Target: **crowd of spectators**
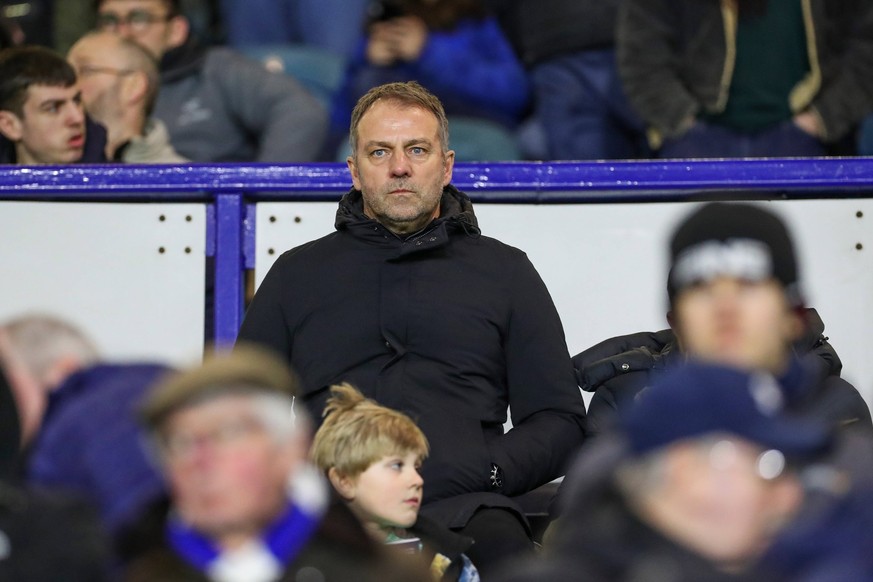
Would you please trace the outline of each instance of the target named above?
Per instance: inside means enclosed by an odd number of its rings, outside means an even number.
[[[208,349],[204,360],[178,371],[158,362],[104,362],[85,332],[48,315],[26,315],[0,323],[0,579],[255,582],[283,580],[456,580],[460,582],[549,580],[772,581],[873,580],[873,425],[868,404],[840,375],[841,365],[806,297],[790,229],[778,215],[755,204],[708,203],[684,216],[669,239],[668,330],[613,338],[571,358],[551,294],[525,253],[481,233],[471,199],[452,184],[455,153],[450,147],[450,117],[455,114],[497,121],[552,159],[565,147],[579,159],[585,127],[597,133],[597,157],[607,157],[613,130],[623,133],[624,151],[713,155],[778,155],[783,142],[814,156],[846,142],[873,102],[865,65],[873,8],[847,0],[835,11],[814,1],[739,1],[719,13],[709,3],[630,0],[601,6],[607,33],[574,43],[537,32],[522,2],[383,2],[363,20],[349,58],[346,80],[330,111],[295,78],[196,38],[188,3],[171,0],[98,0],[91,4],[93,21],[65,52],[28,43],[26,26],[12,19],[0,61],[0,146],[6,163],[249,161],[293,162],[332,158],[330,118],[348,132],[351,187],[338,203],[334,232],[282,254],[256,291],[232,351]],[[540,104],[562,86],[602,103],[577,115],[571,103]],[[763,48],[770,26],[787,41],[778,52],[793,68],[752,56]],[[554,134],[559,110],[575,116],[572,133]],[[287,18],[317,7],[302,1],[281,5]],[[722,41],[702,53],[700,36],[718,30]],[[228,37],[242,47],[255,19]],[[549,517],[542,528],[532,527],[531,508]],[[557,3],[551,16],[568,23],[567,5]],[[221,37],[220,19],[208,17],[206,30]],[[491,82],[484,73],[497,63],[508,67]],[[594,392],[589,418],[580,388]],[[444,74],[469,75],[460,85]],[[225,16],[240,5],[220,3]]]
[[[873,7],[860,0],[739,0],[723,7],[716,1],[609,0],[599,1],[550,0],[543,5],[517,0],[344,0],[286,0],[247,2],[232,0],[35,0],[2,4],[4,44],[40,44],[64,54],[93,28],[117,34],[143,45],[158,61],[160,85],[151,114],[166,127],[173,150],[190,161],[239,161],[296,162],[345,160],[348,117],[355,100],[371,87],[388,81],[417,80],[437,95],[458,125],[476,121],[470,132],[481,147],[457,148],[462,161],[503,159],[574,160],[662,158],[773,157],[870,154],[873,107]],[[267,47],[282,51],[302,47],[328,55],[344,68],[344,79],[332,86],[328,102],[315,98],[292,68],[270,74],[245,57]],[[105,113],[88,111],[98,123]]]

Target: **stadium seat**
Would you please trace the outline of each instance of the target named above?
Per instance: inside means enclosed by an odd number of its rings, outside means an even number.
[[[239,49],[244,55],[263,63],[268,70],[287,73],[299,81],[329,107],[334,93],[338,90],[343,79],[346,66],[345,58],[334,53],[308,45],[296,44],[282,44],[278,45],[261,45],[244,47]]]
[[[474,118],[449,115],[450,148],[456,152],[456,161],[466,162],[481,161],[511,161],[523,159],[516,141],[516,137],[512,131],[497,123],[487,120]],[[335,160],[344,162],[349,154],[349,145],[345,139],[338,149]]]

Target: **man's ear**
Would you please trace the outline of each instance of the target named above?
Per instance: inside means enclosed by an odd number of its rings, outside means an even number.
[[[328,471],[328,478],[335,489],[344,500],[349,501],[354,500],[356,493],[355,480],[339,472],[335,467],[331,467]]]
[[[149,80],[147,74],[141,71],[136,71],[125,78],[124,90],[124,102],[125,106],[132,104],[140,103],[147,99],[149,92]]]
[[[348,156],[346,161],[353,181],[353,185],[356,190],[361,190],[361,184],[355,157],[351,155]]]
[[[13,112],[6,110],[0,110],[0,131],[5,137],[13,142],[17,142],[21,140],[23,135],[23,125],[21,119]]]
[[[167,40],[167,48],[174,48],[180,46],[186,42],[188,38],[190,30],[190,24],[187,18],[181,15],[177,15],[170,19],[169,24],[168,22],[169,30]]]

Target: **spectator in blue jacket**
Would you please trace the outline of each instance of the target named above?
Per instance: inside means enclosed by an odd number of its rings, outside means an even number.
[[[366,35],[349,65],[344,84],[336,98],[332,115],[333,136],[345,136],[349,126],[354,103],[371,88],[390,82],[415,80],[439,97],[449,117],[461,116],[485,119],[513,129],[526,112],[530,94],[529,83],[525,72],[496,21],[486,10],[479,0],[454,0],[437,3],[426,0],[382,0],[371,11]]]
[[[151,363],[102,364],[96,348],[83,332],[69,323],[51,316],[32,314],[11,319],[0,326],[0,361],[18,402],[24,444],[28,451],[25,461],[27,482],[82,497],[100,511],[103,522],[109,532],[116,533],[165,490],[163,480],[142,446],[142,434],[134,415],[136,407],[148,388],[168,371],[167,367]]]

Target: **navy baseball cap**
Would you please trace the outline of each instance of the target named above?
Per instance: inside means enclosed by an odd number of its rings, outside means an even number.
[[[641,394],[631,407],[619,415],[619,425],[629,440],[631,449],[636,454],[643,454],[681,440],[698,437],[710,433],[729,433],[755,443],[767,449],[776,449],[789,457],[808,457],[824,451],[831,443],[833,432],[825,421],[806,416],[793,415],[786,411],[783,391],[773,376],[763,372],[748,372],[728,367],[696,362],[688,362],[665,375]]]

